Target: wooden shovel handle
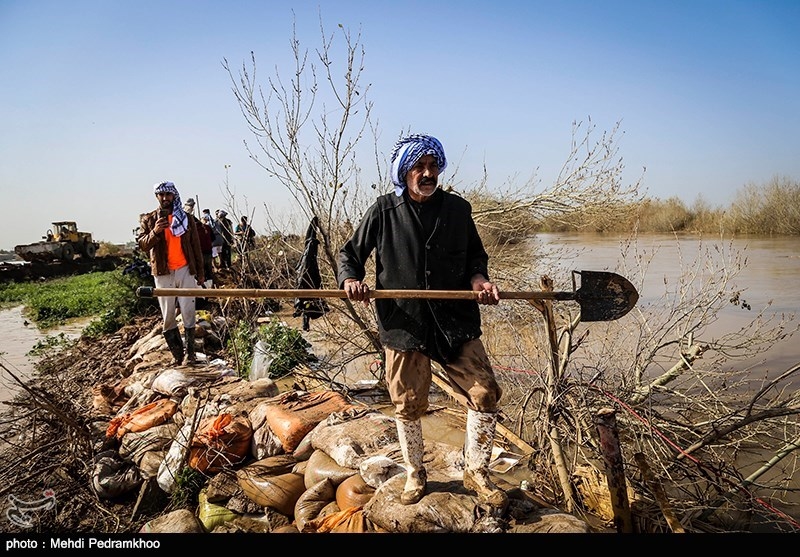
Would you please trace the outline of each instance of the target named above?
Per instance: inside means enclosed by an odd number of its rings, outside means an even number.
[[[138,297],[188,296],[220,298],[299,298],[303,299],[324,298],[348,298],[345,290],[319,289],[205,289],[195,288],[163,288],[141,287],[137,291]],[[403,298],[426,299],[456,299],[473,300],[477,299],[477,292],[471,291],[439,290],[422,290],[400,289],[398,290],[370,290],[370,298],[375,299],[387,298],[396,299]],[[529,299],[572,300],[576,298],[573,292],[550,292],[500,291],[500,299]]]

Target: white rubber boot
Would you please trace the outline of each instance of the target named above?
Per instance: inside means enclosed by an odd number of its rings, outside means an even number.
[[[487,504],[492,507],[502,509],[508,505],[508,498],[504,491],[497,487],[490,478],[489,468],[498,414],[490,412],[479,412],[468,409],[467,415],[465,449],[465,468],[463,482],[466,489],[476,492],[479,497],[479,502]]]
[[[405,421],[396,418],[398,438],[406,468],[407,474],[405,486],[400,498],[401,503],[405,505],[415,504],[424,496],[427,483],[427,474],[423,464],[424,449],[421,420]]]

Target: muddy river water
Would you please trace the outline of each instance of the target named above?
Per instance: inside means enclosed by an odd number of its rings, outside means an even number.
[[[10,400],[19,389],[19,385],[15,377],[22,379],[29,378],[33,371],[34,359],[27,354],[40,341],[48,336],[57,335],[63,332],[68,338],[77,338],[87,322],[81,321],[45,331],[40,330],[24,316],[23,306],[19,306],[0,311],[0,363],[4,367],[0,367],[0,402]]]

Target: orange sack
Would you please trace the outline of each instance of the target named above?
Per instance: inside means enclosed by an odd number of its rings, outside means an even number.
[[[178,404],[170,399],[160,399],[139,408],[133,412],[112,419],[106,431],[106,437],[110,438],[115,435],[119,440],[126,432],[138,432],[147,430],[151,427],[165,423],[175,414],[178,408]]]
[[[195,435],[192,440],[188,464],[197,471],[202,472],[216,473],[225,468],[229,468],[243,461],[249,453],[252,429],[249,419],[243,415],[234,416],[226,412],[217,416],[212,416],[202,420]]]
[[[265,412],[267,424],[272,432],[281,442],[283,449],[286,453],[292,453],[306,435],[319,423],[333,413],[347,410],[353,407],[341,394],[333,391],[326,391],[311,393],[292,391],[278,398],[275,403],[269,405]]]

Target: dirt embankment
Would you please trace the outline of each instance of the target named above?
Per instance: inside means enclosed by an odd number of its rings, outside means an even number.
[[[23,392],[11,401],[0,404],[0,499],[6,501],[10,496],[27,502],[43,498],[45,491],[52,490],[58,503],[52,511],[26,513],[35,523],[25,530],[31,532],[134,532],[137,526],[130,518],[135,500],[122,499],[112,502],[100,502],[91,490],[92,458],[97,449],[98,429],[108,422],[108,416],[97,415],[92,403],[92,389],[97,385],[117,382],[124,372],[122,366],[127,349],[158,322],[158,315],[141,318],[112,335],[96,340],[82,339],[72,348],[40,362],[40,371],[35,380],[25,385]],[[19,531],[10,520],[0,520],[0,532]]]
[[[115,411],[114,394],[121,394],[114,387],[131,373],[127,366],[131,349],[137,342],[159,327],[160,316],[156,312],[127,325],[115,333],[95,340],[81,339],[72,347],[40,362],[37,379],[25,385],[25,392],[0,408],[0,500],[28,505],[30,511],[15,517],[18,521],[0,520],[0,532],[19,533],[137,533],[149,522],[176,508],[172,502],[160,501],[158,509],[143,514],[137,502],[140,491],[134,490],[113,498],[100,498],[92,487],[96,472],[95,457],[105,450],[107,429]],[[513,527],[509,532],[520,533],[531,527],[526,516],[513,516]],[[203,350],[209,361],[226,356],[220,348],[209,343]],[[160,352],[151,364],[169,367],[169,354]],[[572,522],[562,522],[571,528],[585,527],[564,514]],[[98,399],[112,402],[107,408],[97,404]],[[437,494],[444,497],[454,497],[443,492]],[[22,520],[28,520],[29,524],[20,526]],[[396,482],[399,491],[403,482]]]

